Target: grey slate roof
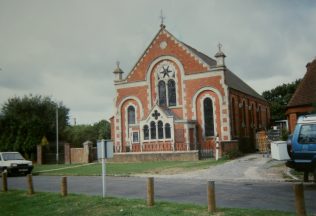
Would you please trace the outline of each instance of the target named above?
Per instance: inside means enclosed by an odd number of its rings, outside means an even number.
[[[247,94],[256,98],[258,98],[262,100],[265,100],[265,98],[258,93],[241,79],[236,75],[228,69],[226,68],[224,73],[225,79],[225,83],[226,83],[228,87]],[[191,51],[195,54],[211,67],[215,67],[216,65],[216,60],[215,60],[204,54],[195,49],[188,45],[182,42],[180,42],[184,45]]]
[[[216,60],[213,59],[206,55],[202,53],[190,46],[182,42],[181,43],[185,46],[192,52],[200,58],[211,67],[217,66],[216,65]]]

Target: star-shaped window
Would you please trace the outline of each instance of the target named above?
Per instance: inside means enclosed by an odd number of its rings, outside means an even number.
[[[170,77],[169,74],[170,73],[173,71],[169,70],[169,66],[165,67],[163,65],[162,69],[164,70],[159,73],[163,74],[163,78],[167,77],[166,76]]]

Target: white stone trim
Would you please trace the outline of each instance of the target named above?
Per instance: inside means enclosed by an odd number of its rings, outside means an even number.
[[[179,71],[181,79],[176,81],[177,94],[177,106],[179,106],[179,93],[182,89],[179,88],[179,82],[181,82],[181,86],[185,86],[184,85],[183,79],[185,75],[183,66],[180,61],[176,58],[172,56],[161,56],[152,61],[146,72],[146,80],[148,84],[149,94],[148,93],[149,98],[148,103],[149,107],[149,111],[153,106],[151,102],[152,100],[152,88],[150,80],[151,74],[152,72],[156,73],[153,70],[157,63],[161,61],[168,60],[173,63],[177,65],[180,70],[176,70],[176,79],[177,77],[177,71],[178,73]],[[182,98],[182,104],[184,100],[183,91],[181,92]],[[182,108],[183,114],[184,112],[184,105]],[[155,84],[156,82],[156,76],[155,78]],[[158,85],[156,85],[155,90],[157,86]]]
[[[117,89],[121,89],[135,87],[147,86],[147,82],[145,81],[139,81],[135,82],[124,83],[116,84],[115,86],[116,91]]]
[[[125,117],[126,121],[124,122],[125,126],[125,134],[128,136],[124,138],[126,138],[126,142],[130,143],[129,144],[130,147],[131,145],[131,135],[132,129],[131,132],[129,127],[130,125],[128,123],[128,109],[130,106],[134,107],[135,113],[135,124],[137,124],[137,106],[136,106],[131,102],[129,102],[125,108]],[[132,125],[134,125],[133,123]]]
[[[219,76],[223,77],[223,75],[222,71],[215,70],[213,71],[203,72],[192,74],[186,74],[184,78],[184,80],[192,80],[204,78],[208,78],[212,77]]]

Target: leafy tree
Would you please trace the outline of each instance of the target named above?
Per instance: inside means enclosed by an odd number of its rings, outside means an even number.
[[[280,85],[273,89],[266,91],[262,92],[263,97],[269,102],[270,106],[271,117],[271,121],[281,120],[286,118],[285,114],[286,110],[286,107],[297,87],[301,80],[302,79],[298,79],[288,84],[284,84]]]
[[[70,126],[66,127],[64,132],[66,141],[77,147],[82,147],[82,145],[85,141],[89,140],[96,144],[97,140],[104,139],[110,139],[110,124],[109,122],[105,120],[101,120],[101,121],[96,123],[92,125],[82,125]]]
[[[30,155],[35,154],[37,145],[41,143],[44,136],[49,140],[55,140],[56,132],[56,113],[57,103],[52,101],[50,97],[35,96],[29,95],[31,96],[24,96],[23,98],[17,97],[10,98],[3,106],[1,110],[0,125],[0,151],[18,151],[25,155]],[[69,109],[61,104],[58,107],[59,131],[63,131],[68,122],[69,116],[68,118]]]

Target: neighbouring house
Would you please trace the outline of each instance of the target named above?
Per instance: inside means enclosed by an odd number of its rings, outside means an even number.
[[[255,134],[256,130],[266,129],[270,120],[270,113],[267,101],[229,69],[225,63],[225,55],[220,44],[214,59],[210,57],[181,41],[167,31],[165,25],[162,24],[158,32],[129,73],[123,78],[123,71],[118,64],[114,72],[115,76],[114,84],[116,91],[114,116],[110,119],[111,123],[111,133],[114,144],[115,152],[147,152],[168,151],[172,152],[198,150],[208,150],[212,153],[215,149],[216,136],[221,141],[221,149],[225,143],[229,145],[233,144],[238,147],[239,137],[248,138]]]
[[[314,60],[306,65],[307,71],[304,77],[298,86],[287,106],[287,110],[286,113],[288,120],[290,133],[293,133],[297,120],[300,115],[309,114],[315,111],[316,109],[315,102],[316,104],[316,59],[314,59]]]

